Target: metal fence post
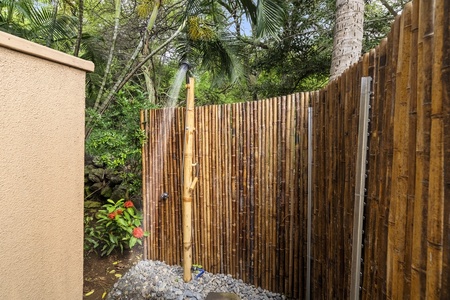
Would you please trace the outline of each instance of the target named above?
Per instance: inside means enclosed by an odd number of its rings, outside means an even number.
[[[360,296],[360,289],[362,254],[363,232],[363,221],[365,192],[366,170],[366,161],[368,146],[369,109],[370,105],[371,85],[372,77],[361,77],[361,84],[360,108],[359,117],[358,148],[357,153],[355,194],[353,232],[352,253],[351,279],[350,294],[350,300],[358,300]]]
[[[310,300],[311,287],[310,289],[311,281],[311,234],[312,226],[311,222],[312,210],[312,141],[312,130],[313,122],[312,118],[313,112],[313,108],[308,106],[308,193],[307,216],[307,265],[306,288],[306,300]]]

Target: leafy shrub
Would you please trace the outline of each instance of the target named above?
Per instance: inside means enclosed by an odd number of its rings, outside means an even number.
[[[117,93],[116,99],[106,111],[101,115],[93,109],[86,109],[86,119],[91,120],[93,128],[92,132],[86,141],[86,153],[91,156],[110,170],[120,173],[123,180],[123,185],[127,187],[127,190],[130,195],[139,195],[141,190],[141,170],[142,166],[141,159],[141,149],[146,137],[145,131],[141,130],[140,125],[140,110],[145,109],[155,108],[156,106],[150,103],[147,97],[139,86],[128,84]]]
[[[137,211],[132,201],[121,199],[115,202],[109,199],[107,204],[103,205],[96,215],[95,225],[92,226],[94,218],[90,216],[85,216],[85,249],[90,250],[92,249],[100,253],[101,256],[108,255],[115,249],[120,249],[121,253],[126,249],[132,249],[137,243],[142,245],[142,238],[148,236],[148,232],[144,232],[141,226],[142,217],[141,213]]]

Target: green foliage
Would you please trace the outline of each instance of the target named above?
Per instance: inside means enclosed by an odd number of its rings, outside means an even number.
[[[22,0],[18,1],[12,0],[0,0],[0,30],[13,34],[32,41],[38,43],[66,52],[71,51],[76,33],[77,29],[77,21],[75,17],[64,12],[54,15],[53,8],[49,3],[30,0]]]
[[[195,105],[200,106],[204,105],[219,104],[226,104],[246,101],[250,98],[250,94],[247,90],[246,84],[242,80],[234,83],[230,83],[219,87],[217,86],[211,86],[211,74],[207,71],[205,71],[196,76],[196,88],[195,86],[196,94]]]
[[[86,153],[98,159],[110,169],[121,172],[122,176],[130,194],[137,194],[140,192],[141,182],[140,176],[141,172],[141,149],[142,145],[145,140],[145,133],[140,127],[140,110],[152,107],[148,102],[146,95],[142,92],[140,88],[134,85],[129,84],[118,93],[116,102],[112,106],[105,114],[101,115],[92,110],[87,109],[87,113],[94,121],[94,130],[86,142]]]
[[[166,102],[168,90],[181,61],[186,58],[194,66],[191,72],[196,79],[196,105],[221,104],[261,99],[321,88],[327,81],[331,57],[335,7],[335,0],[315,0],[213,1],[199,0],[182,2],[142,0],[135,2],[121,1],[120,27],[114,49],[110,71],[105,74],[113,37],[117,1],[83,1],[84,9],[78,6],[81,2],[59,1],[56,8],[49,1],[35,0],[0,0],[0,29],[42,44],[50,43],[51,47],[72,54],[79,29],[78,25],[83,29],[80,57],[94,61],[96,67],[95,72],[87,74],[86,112],[87,128],[92,130],[86,141],[86,153],[99,159],[110,168],[122,173],[131,195],[140,192],[141,145],[145,136],[139,127],[139,110],[146,108],[153,108]],[[366,51],[375,46],[390,28],[392,13],[378,1],[366,1],[364,47]],[[139,49],[136,61],[132,61],[131,66],[135,66],[141,60],[168,39],[186,19],[187,27],[175,40],[147,62],[118,93],[111,92],[123,72],[127,74],[130,68],[126,68],[135,50]],[[95,105],[98,94],[101,100],[110,94],[115,96],[105,111],[99,110],[100,105]],[[150,30],[146,22],[154,8],[159,8],[154,25]],[[387,0],[397,12],[406,1]],[[183,89],[179,97],[179,104],[183,104],[185,96]],[[105,81],[103,92],[99,93],[104,77]],[[156,104],[150,104],[148,93],[151,97]],[[78,24],[81,11],[83,23]]]
[[[390,31],[390,25],[394,18],[394,16],[387,11],[382,5],[376,2],[372,2],[365,5],[364,37],[363,44],[363,52],[367,52],[371,49],[377,46],[382,38]]]
[[[253,99],[260,99],[289,94],[308,90],[323,86],[319,84],[311,84],[311,78],[324,78],[328,77],[331,58],[331,53],[333,41],[334,1],[326,0],[317,0],[315,1],[292,1],[288,8],[287,19],[283,27],[283,31],[280,37],[281,41],[276,43],[268,42],[260,46],[268,48],[257,50],[257,55],[252,55],[256,50],[249,49],[249,61],[247,74],[251,73],[248,88],[253,91]]]
[[[299,84],[299,89],[302,91],[312,91],[319,90],[324,87],[328,84],[329,79],[328,75],[320,74],[311,74],[311,75],[304,78],[303,78]]]
[[[95,224],[93,225],[94,218],[90,216],[85,216],[85,250],[92,250],[96,251],[102,256],[109,255],[115,249],[120,249],[121,253],[126,249],[132,249],[137,243],[142,245],[142,237],[148,236],[148,232],[144,232],[141,227],[142,214],[135,209],[133,202],[122,199],[116,202],[108,199],[108,203],[102,206],[103,209],[99,210],[95,217]]]

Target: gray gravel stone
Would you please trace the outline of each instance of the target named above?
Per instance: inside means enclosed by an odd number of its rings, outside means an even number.
[[[191,282],[187,283],[183,282],[183,269],[179,266],[168,266],[164,262],[156,261],[142,261],[133,267],[120,279],[116,282],[106,298],[108,300],[134,300],[155,299],[198,300],[205,299],[209,292],[235,293],[243,300],[274,299],[278,300],[287,299],[283,295],[270,292],[261,288],[246,284],[241,280],[234,279],[231,275],[205,273],[197,280],[194,276]]]

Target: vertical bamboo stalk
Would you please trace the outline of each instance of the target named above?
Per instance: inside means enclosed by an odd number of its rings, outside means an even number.
[[[294,116],[295,108],[294,103],[295,95],[288,96],[287,113],[286,139],[287,137],[286,150],[288,154],[286,164],[286,198],[288,202],[286,206],[287,214],[289,221],[288,235],[286,237],[287,242],[286,251],[287,255],[286,257],[287,267],[286,276],[287,274],[286,282],[288,282],[285,292],[288,296],[293,297],[293,277],[294,252],[293,254],[294,246],[294,225],[296,218],[295,219],[294,203],[298,200],[293,197],[293,188],[296,176],[295,159],[294,155],[295,147],[295,125]]]
[[[341,241],[345,240],[347,236],[346,233],[347,232],[345,212],[345,201],[346,203],[345,192],[346,171],[345,162],[345,134],[344,130],[345,116],[345,98],[348,76],[348,72],[345,72],[339,81],[338,91],[339,91],[338,97],[336,100],[336,112],[340,112],[337,114],[336,135],[336,165],[337,169],[336,180],[338,200],[336,212],[336,219],[340,229],[336,239],[337,246],[336,255],[341,258],[337,264],[337,273],[336,277],[339,278],[339,274],[342,274],[345,270],[347,263],[345,255],[345,246]],[[336,297],[341,298],[345,298],[346,281],[345,281],[339,285],[339,289]]]
[[[396,75],[396,68],[398,57],[398,41],[400,25],[400,16],[397,16],[396,19],[391,27],[391,31],[388,37],[388,60],[387,68],[388,78],[386,84],[386,96],[387,100],[391,105],[391,109],[390,114],[395,114],[395,97]],[[392,295],[392,291],[394,287],[393,276],[394,246],[396,201],[391,200],[388,205],[389,209],[388,222],[388,244],[386,258],[386,296],[390,298]],[[393,138],[390,138],[388,147],[386,149],[390,158],[390,162],[388,165],[389,179],[394,178],[393,155]],[[395,191],[392,187],[393,180],[386,180],[387,187],[389,195],[394,196]],[[393,122],[394,118],[391,118],[389,128],[393,127]]]
[[[260,194],[261,190],[260,183],[260,177],[261,139],[260,140],[261,130],[260,132],[261,121],[259,117],[261,110],[261,102],[259,101],[253,103],[253,123],[254,131],[252,137],[254,145],[253,156],[254,154],[254,172],[253,170],[254,190],[253,194],[254,200],[254,223],[255,225],[253,237],[254,241],[253,254],[254,278],[252,284],[258,287],[260,280],[260,273],[261,265],[260,261],[261,253],[261,232],[262,226],[261,221],[261,199]]]
[[[236,137],[239,131],[237,127],[236,112],[236,105],[233,105],[230,110],[231,130],[231,142],[230,146],[231,158],[231,205],[232,213],[230,217],[231,221],[231,248],[232,253],[231,257],[232,261],[231,268],[231,274],[235,276],[238,272],[238,260],[237,245],[238,241],[237,224],[237,189],[238,191],[237,182],[237,162],[238,158],[237,151],[237,139]]]
[[[387,157],[383,148],[386,140],[384,133],[384,121],[389,118],[384,114],[386,105],[386,100],[384,91],[385,87],[384,88],[386,77],[386,39],[383,39],[380,44],[378,51],[377,62],[378,68],[377,68],[375,97],[374,102],[375,105],[372,110],[373,115],[376,111],[377,117],[377,131],[373,133],[371,140],[372,142],[375,135],[379,138],[378,147],[378,162],[379,170],[372,178],[377,175],[381,178],[385,177]],[[374,249],[374,263],[377,270],[378,270],[374,276],[374,291],[371,297],[378,298],[382,296],[386,281],[385,262],[387,243],[386,225],[387,223],[387,199],[383,195],[384,188],[382,180],[378,179],[374,185],[376,185],[376,197],[379,202],[379,218],[377,226],[377,230],[378,234],[376,243],[373,245]]]
[[[248,177],[247,182],[247,193],[246,202],[248,203],[247,214],[247,220],[246,224],[247,228],[247,263],[248,273],[247,282],[253,283],[254,277],[254,234],[255,230],[254,215],[254,148],[253,132],[255,124],[254,125],[253,106],[254,102],[246,102],[247,111],[246,117],[247,135],[247,144],[246,148],[248,149],[248,158],[247,171]]]
[[[378,231],[379,213],[379,198],[377,197],[378,187],[377,182],[379,179],[379,138],[380,138],[378,130],[379,124],[378,105],[374,99],[371,104],[372,108],[370,111],[369,119],[371,120],[370,129],[370,135],[369,139],[370,143],[368,162],[370,169],[370,175],[367,184],[367,202],[365,214],[366,218],[365,225],[367,232],[364,243],[364,267],[363,282],[361,299],[372,299],[374,294],[373,290],[376,285],[376,280],[375,276],[377,268],[376,263],[375,249],[377,249],[376,245],[379,233]],[[376,61],[378,56],[379,46],[375,49],[371,49],[369,62],[370,60],[369,74],[373,79],[373,86],[372,90],[375,96],[378,88],[378,78],[377,74],[378,68]]]
[[[293,176],[293,180],[291,186],[292,192],[291,196],[294,202],[293,209],[294,216],[293,219],[294,223],[293,228],[293,244],[292,248],[293,262],[292,278],[293,292],[293,298],[299,298],[300,293],[302,286],[298,285],[299,277],[302,271],[302,268],[300,260],[301,255],[303,255],[299,247],[302,243],[302,239],[303,237],[300,231],[300,223],[305,221],[300,211],[301,203],[305,202],[301,194],[301,190],[303,186],[304,175],[301,170],[303,163],[303,158],[300,153],[301,149],[301,144],[304,138],[301,134],[302,115],[301,114],[303,110],[303,102],[300,93],[296,93],[293,100],[294,111],[293,120],[293,135],[292,140],[293,148],[293,159],[295,163],[295,168],[296,176]]]
[[[353,181],[351,176],[352,172],[351,168],[353,159],[352,150],[355,146],[352,139],[352,103],[351,99],[352,83],[352,71],[344,72],[346,78],[342,84],[343,91],[342,94],[342,103],[343,107],[342,111],[343,117],[343,132],[345,136],[343,143],[343,148],[344,154],[343,158],[344,166],[344,171],[343,196],[344,194],[342,216],[344,225],[343,226],[345,238],[350,244],[350,239],[352,232],[352,227],[349,222],[352,217],[353,201],[352,187]],[[343,248],[343,257],[345,265],[351,262],[351,250],[344,243]],[[345,289],[342,298],[349,298],[349,288],[346,292]]]
[[[194,126],[194,85],[195,81],[194,78],[189,78],[189,83],[187,86],[188,91],[187,96],[186,116],[185,127],[184,159],[183,202],[183,250],[184,248],[183,257],[183,278],[185,282],[189,282],[191,279],[192,255],[192,246],[191,242],[192,234],[192,192],[197,180],[193,178],[193,168],[192,166],[193,158]]]
[[[436,24],[443,24],[436,34],[436,38],[442,39],[435,47],[436,51],[442,52],[441,57],[435,58],[440,60],[441,64],[436,66],[436,71],[439,71],[439,66],[441,69],[440,80],[442,90],[439,91],[442,98],[442,111],[441,111],[443,130],[443,145],[442,143],[443,159],[441,162],[441,167],[444,167],[443,172],[443,179],[442,194],[444,202],[439,202],[443,216],[442,220],[442,229],[443,233],[442,240],[443,251],[442,258],[442,268],[441,272],[442,276],[441,289],[441,299],[450,299],[450,208],[450,181],[450,91],[450,67],[450,19],[447,14],[450,10],[450,1],[436,0]]]
[[[214,253],[211,247],[212,231],[211,233],[212,224],[211,211],[211,207],[213,199],[213,175],[211,171],[212,169],[212,156],[213,156],[211,144],[211,131],[213,130],[211,122],[211,110],[209,106],[203,113],[204,121],[204,132],[205,142],[204,147],[206,156],[205,163],[205,176],[206,180],[204,204],[204,212],[205,218],[204,229],[205,235],[204,239],[205,245],[205,257],[203,265],[206,269],[211,270],[212,266],[213,257]]]
[[[413,294],[412,275],[411,264],[412,266],[413,240],[414,212],[416,173],[416,149],[417,141],[416,137],[417,119],[417,48],[418,34],[417,30],[418,20],[418,10],[414,5],[414,1],[409,4],[411,7],[409,26],[403,29],[408,32],[410,42],[407,46],[410,52],[409,67],[409,76],[406,88],[409,101],[409,132],[407,133],[409,137],[408,158],[408,175],[406,219],[405,240],[405,255],[404,259],[405,265],[404,273],[405,281],[405,289],[402,297],[405,299],[411,298]]]
[[[151,152],[149,161],[150,163],[149,168],[151,171],[150,185],[156,186],[156,177],[157,167],[156,169],[157,156],[156,151],[157,153],[156,140],[158,131],[156,125],[157,118],[156,117],[156,110],[151,110],[149,119],[154,129],[155,134],[150,134],[149,148]],[[155,192],[153,189],[152,192],[149,196],[150,216],[150,232],[153,233],[149,236],[151,243],[151,252],[149,255],[151,259],[157,259],[157,243],[156,218],[156,210],[154,196]]]
[[[196,125],[197,135],[199,143],[198,142],[197,148],[199,149],[198,162],[200,166],[199,185],[199,193],[197,196],[200,214],[198,228],[196,229],[196,233],[199,239],[197,250],[197,256],[195,261],[205,266],[205,256],[206,251],[205,238],[206,210],[204,206],[206,197],[206,188],[208,188],[206,183],[207,171],[205,165],[208,159],[207,158],[205,148],[206,143],[205,139],[206,133],[205,135],[204,123],[205,125],[204,116],[205,107],[198,107],[196,111],[198,118],[196,118]]]
[[[433,29],[431,25],[433,22],[432,16],[431,1],[413,1],[413,26],[412,30],[418,31],[417,44],[417,108],[416,149],[415,161],[416,167],[415,181],[414,220],[412,242],[411,279],[411,294],[416,295],[421,298],[425,298],[426,288],[426,231],[428,186],[429,164],[429,144],[430,118],[429,99],[431,99],[431,64],[425,63],[432,48],[433,35],[431,33]]]
[[[392,259],[390,264],[392,277],[392,292],[391,294],[393,298],[402,298],[405,286],[404,274],[405,246],[405,236],[407,213],[408,169],[408,150],[409,138],[408,134],[410,125],[408,117],[410,104],[406,89],[409,77],[410,41],[411,36],[410,31],[405,29],[411,25],[411,6],[409,2],[403,13],[400,24],[400,32],[398,46],[398,55],[396,73],[395,97],[394,112],[394,133],[392,179],[392,184],[393,196],[391,199],[391,203],[389,237],[389,248],[392,252]]]
[[[269,169],[268,171],[270,153],[267,146],[268,142],[268,136],[269,122],[267,114],[268,101],[266,98],[261,104],[261,120],[262,124],[261,131],[261,155],[262,153],[261,162],[261,191],[262,189],[261,199],[260,199],[262,208],[261,213],[262,222],[261,227],[262,232],[261,259],[262,263],[261,268],[261,287],[267,287],[269,278],[268,257],[269,256],[268,249],[268,227],[269,221],[267,216],[268,212],[268,201],[267,197],[269,188],[268,185],[269,181],[268,179]]]
[[[142,210],[143,218],[142,225],[144,231],[148,231],[148,226],[147,205],[148,201],[147,192],[147,172],[148,150],[148,138],[147,138],[142,146],[142,193],[143,201]],[[141,110],[140,113],[140,129],[146,133],[144,134],[148,137],[148,131],[147,128],[148,124],[146,121],[147,111]],[[143,244],[143,260],[148,259],[148,238],[146,237]]]
[[[394,78],[392,70],[393,42],[393,32],[391,32],[390,37],[384,44],[382,40],[382,52],[380,55],[380,61],[382,70],[380,73],[380,96],[383,104],[382,114],[384,117],[382,124],[382,148],[381,155],[384,165],[383,173],[385,180],[380,181],[380,199],[382,199],[383,221],[381,231],[383,233],[380,239],[384,250],[379,252],[380,268],[379,272],[381,285],[380,290],[381,297],[386,298],[390,293],[391,287],[389,271],[390,272],[389,262],[391,254],[389,250],[389,237],[391,193],[392,193],[391,185],[392,179],[392,147],[394,103],[392,95]]]
[[[218,234],[218,222],[219,222],[217,214],[218,200],[218,194],[220,190],[218,179],[218,171],[217,167],[218,155],[217,135],[217,106],[210,106],[210,123],[211,127],[210,134],[210,143],[209,145],[211,153],[210,161],[211,161],[210,169],[212,181],[212,185],[211,187],[212,191],[211,196],[211,207],[210,205],[212,220],[209,225],[212,231],[211,246],[211,251],[210,255],[211,259],[211,264],[209,269],[213,272],[218,272],[218,266],[220,262],[220,252],[218,246],[220,242],[220,237]]]
[[[276,204],[276,169],[276,162],[277,158],[276,149],[277,141],[275,117],[277,111],[276,98],[272,98],[270,102],[270,108],[268,111],[270,123],[270,145],[272,146],[272,150],[270,160],[270,197],[273,201],[269,201],[269,215],[268,217],[270,221],[269,232],[269,253],[270,257],[269,264],[271,267],[270,281],[269,288],[271,290],[275,288],[277,270],[275,261],[276,261],[276,220],[276,208],[274,204]]]
[[[142,177],[142,189],[143,203],[142,207],[143,211],[143,215],[144,217],[146,212],[145,208],[146,200],[145,201],[146,189],[146,166],[147,156],[146,158],[147,152],[147,141],[148,143],[147,139],[144,144],[142,144]],[[142,132],[143,130],[146,136],[148,133],[146,129],[145,116],[147,112],[148,111],[141,110],[140,113],[140,128]],[[142,225],[145,231],[146,230],[147,230],[146,220],[145,216],[142,221]],[[147,248],[146,241],[144,241],[144,257],[146,257],[145,251]]]
[[[232,140],[231,121],[231,106],[229,103],[225,108],[226,113],[224,119],[224,126],[228,129],[226,133],[226,139],[224,152],[226,156],[226,160],[225,171],[227,180],[226,185],[226,189],[224,197],[227,206],[226,213],[226,229],[227,233],[226,237],[227,259],[226,257],[227,263],[226,270],[227,274],[231,274],[232,270],[233,262],[232,257],[233,249],[232,241],[233,237],[232,228],[232,216],[233,212],[232,203],[232,152],[231,138]]]
[[[448,291],[442,292],[442,290],[448,290],[449,286],[443,288],[442,284],[444,276],[449,276],[449,274],[443,274],[444,236],[448,235],[448,232],[444,232],[444,227],[448,228],[449,216],[444,216],[445,204],[449,199],[445,199],[445,179],[447,176],[449,166],[444,164],[445,151],[450,151],[444,148],[446,138],[444,133],[448,128],[444,121],[448,122],[449,114],[449,106],[445,107],[445,102],[448,106],[448,98],[444,100],[444,96],[448,96],[448,88],[449,82],[443,81],[444,78],[448,78],[449,67],[448,40],[444,40],[444,36],[448,38],[449,27],[444,29],[444,24],[448,24],[448,12],[444,11],[445,6],[448,10],[448,1],[440,1],[436,0],[434,10],[434,33],[431,96],[431,122],[430,155],[429,185],[428,198],[427,243],[427,272],[426,295],[426,299],[444,299],[442,295],[449,295]]]

